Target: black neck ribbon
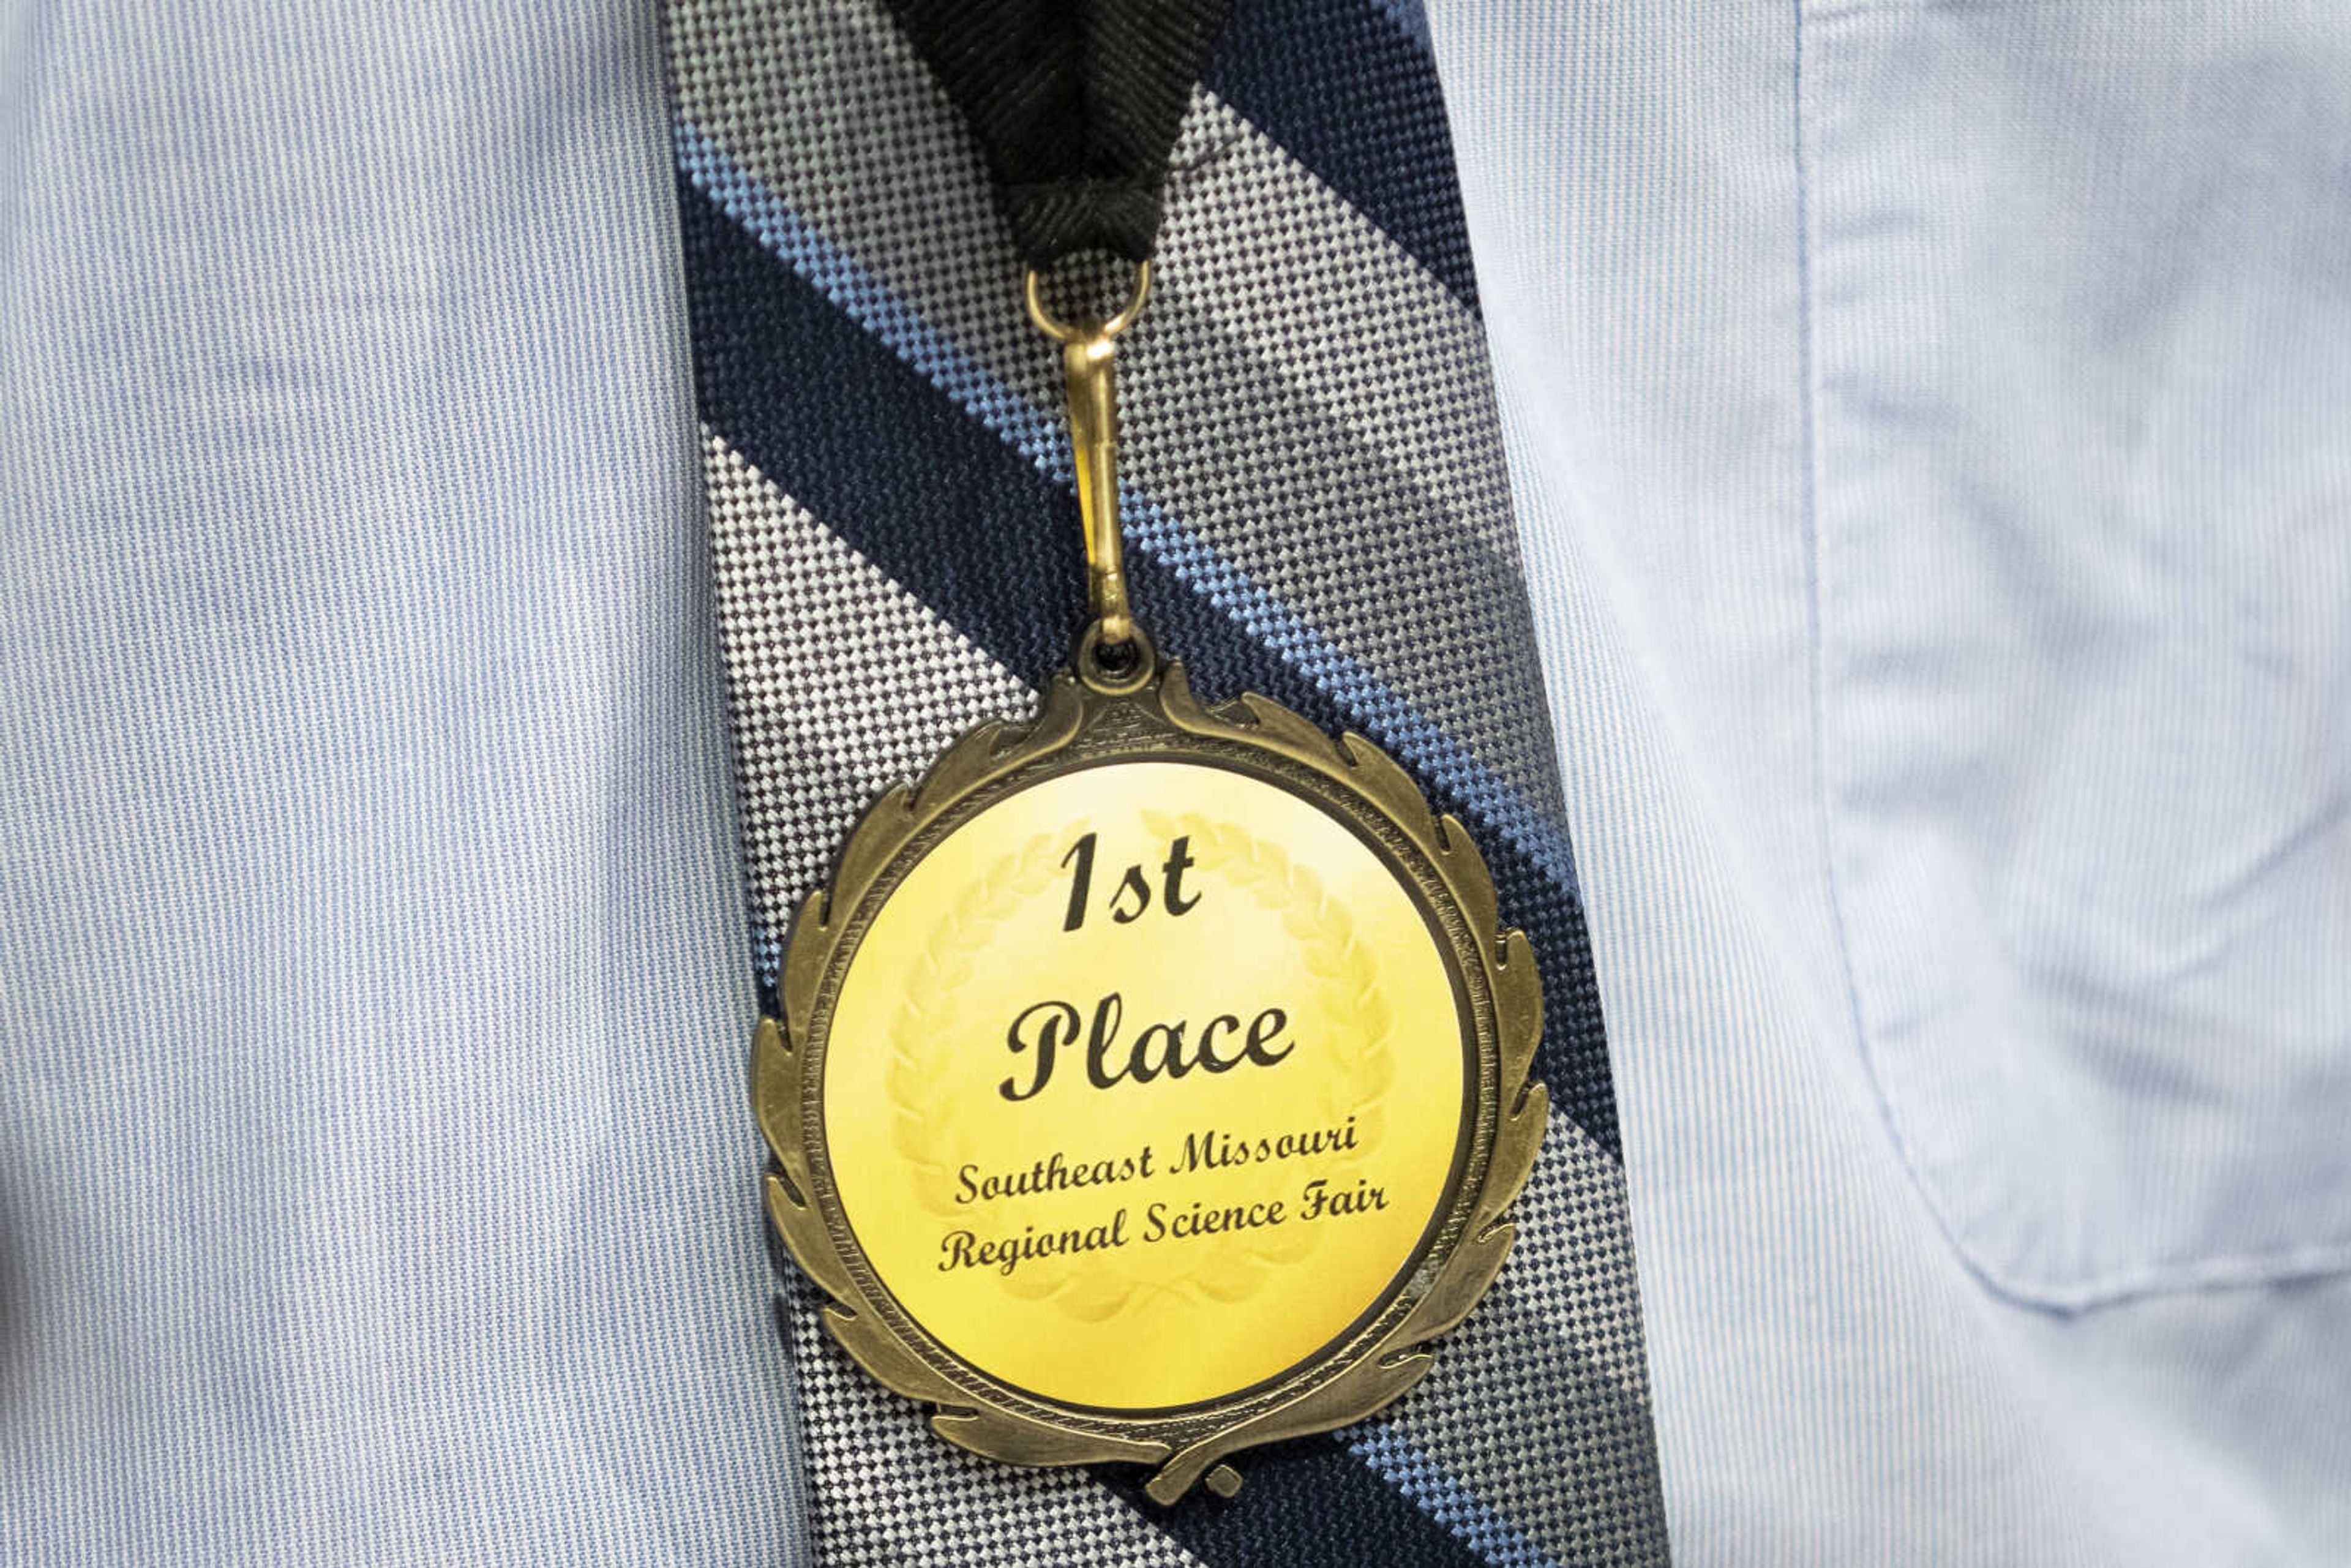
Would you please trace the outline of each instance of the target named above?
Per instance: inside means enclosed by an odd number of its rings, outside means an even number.
[[[1150,258],[1159,226],[1169,154],[1190,96],[1233,0],[885,0],[889,9],[977,135],[1019,254],[1040,271],[1080,251],[1107,252],[1138,264]]]

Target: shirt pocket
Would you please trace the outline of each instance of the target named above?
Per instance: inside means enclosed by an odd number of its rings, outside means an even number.
[[[2351,1269],[2351,8],[2325,2],[2233,6],[1955,4],[1807,9],[1800,67],[1826,820],[1858,1021],[1896,1140],[1958,1248],[2001,1291],[2053,1307]]]

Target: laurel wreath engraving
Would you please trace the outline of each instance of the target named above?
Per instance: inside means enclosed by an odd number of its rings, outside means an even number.
[[[1381,1097],[1395,1076],[1389,1051],[1394,1013],[1380,986],[1377,959],[1357,934],[1351,914],[1311,867],[1296,863],[1281,846],[1233,823],[1186,812],[1172,820],[1153,811],[1144,815],[1145,828],[1163,840],[1185,835],[1207,850],[1201,869],[1220,869],[1281,917],[1285,933],[1297,946],[1306,966],[1321,978],[1324,1017],[1338,1026],[1323,1046],[1338,1058],[1344,1071],[1340,1080],[1359,1091],[1353,1103],[1325,1105],[1335,1117],[1356,1111],[1359,1147],[1375,1146],[1382,1128]]]
[[[949,1184],[965,1151],[952,1144],[949,1085],[935,1048],[952,1040],[956,994],[1001,927],[1053,880],[1061,863],[1054,835],[1040,835],[999,862],[968,887],[935,925],[915,974],[908,983],[891,1033],[893,1058],[886,1088],[896,1111],[894,1146],[924,1175],[924,1202],[935,1215],[956,1216]],[[1144,1281],[1105,1268],[1081,1269],[1071,1259],[1051,1257],[1013,1273],[981,1276],[1025,1299],[1050,1299],[1069,1316],[1090,1322],[1102,1320],[1125,1307]]]
[[[1200,852],[1201,872],[1217,871],[1249,892],[1261,906],[1277,914],[1308,968],[1320,977],[1324,1019],[1336,1027],[1316,1044],[1337,1059],[1341,1071],[1324,1081],[1329,1087],[1343,1083],[1355,1092],[1352,1103],[1329,1094],[1322,1109],[1333,1123],[1357,1113],[1357,1146],[1332,1162],[1339,1171],[1360,1167],[1377,1145],[1383,1127],[1382,1098],[1395,1075],[1390,1051],[1393,1012],[1380,987],[1377,961],[1358,936],[1350,912],[1330,894],[1311,868],[1296,863],[1281,846],[1234,823],[1187,812],[1173,819],[1153,811],[1144,815],[1145,827],[1163,841],[1187,836]],[[1224,1249],[1218,1261],[1191,1277],[1198,1291],[1224,1303],[1237,1302],[1256,1292],[1276,1267],[1294,1266],[1312,1252],[1323,1237],[1321,1228],[1285,1226],[1251,1233],[1251,1244],[1243,1249]]]
[[[885,1086],[896,1111],[893,1142],[898,1152],[925,1176],[921,1194],[925,1206],[944,1218],[957,1213],[949,1184],[959,1161],[943,1156],[948,1127],[936,1051],[926,1049],[950,1038],[956,1016],[956,998],[1000,927],[1056,878],[1055,836],[1041,833],[999,861],[967,888],[935,924],[914,973],[907,981],[890,1034],[892,1058]]]
[[[1147,830],[1161,840],[1189,837],[1204,875],[1218,872],[1279,917],[1307,967],[1322,982],[1322,1019],[1333,1027],[1317,1044],[1337,1060],[1322,1110],[1333,1123],[1356,1115],[1356,1147],[1330,1158],[1336,1171],[1362,1166],[1378,1143],[1383,1119],[1381,1098],[1395,1076],[1389,1049],[1393,1020],[1374,956],[1356,933],[1353,918],[1311,869],[1296,863],[1280,846],[1238,825],[1187,812],[1176,818],[1152,811],[1144,817]],[[957,1218],[951,1181],[968,1150],[955,1139],[952,1085],[943,1065],[957,1019],[956,998],[1004,925],[1057,878],[1059,838],[1038,834],[971,882],[935,923],[893,1018],[886,1089],[896,1112],[893,1145],[920,1176],[920,1201],[937,1217]],[[1050,1302],[1074,1320],[1097,1322],[1126,1308],[1140,1291],[1230,1304],[1249,1299],[1280,1268],[1294,1267],[1317,1249],[1323,1229],[1293,1225],[1252,1231],[1238,1243],[1216,1249],[1207,1261],[1163,1277],[1102,1260],[1065,1256],[1036,1260],[1014,1273],[981,1276],[1024,1300]]]
[[[795,920],[778,987],[784,1017],[760,1019],[752,1051],[751,1099],[774,1159],[765,1182],[768,1213],[793,1256],[829,1298],[825,1325],[856,1361],[890,1389],[935,1406],[932,1427],[949,1441],[1004,1461],[1039,1466],[1120,1460],[1156,1467],[1145,1492],[1170,1503],[1206,1476],[1220,1492],[1240,1484],[1223,1458],[1236,1449],[1344,1425],[1385,1406],[1418,1381],[1433,1363],[1432,1344],[1466,1317],[1498,1273],[1515,1234],[1506,1213],[1531,1172],[1547,1119],[1547,1092],[1529,1076],[1541,1026],[1540,982],[1524,936],[1500,927],[1491,880],[1461,823],[1432,813],[1405,772],[1360,736],[1331,739],[1297,714],[1253,695],[1210,713],[1193,698],[1180,665],[1168,664],[1137,690],[1091,687],[1065,674],[1050,685],[1036,721],[1019,730],[985,725],[949,747],[917,787],[885,793],[845,841],[830,885],[810,894]],[[1260,1389],[1180,1411],[1112,1413],[1076,1410],[998,1385],[952,1356],[897,1312],[855,1250],[830,1185],[816,1087],[822,1048],[819,1017],[868,895],[902,853],[944,816],[1067,758],[1179,758],[1188,748],[1224,757],[1256,757],[1298,780],[1296,788],[1374,817],[1426,866],[1413,875],[1440,908],[1475,997],[1481,1074],[1473,1154],[1449,1198],[1448,1217],[1412,1280],[1357,1336]]]

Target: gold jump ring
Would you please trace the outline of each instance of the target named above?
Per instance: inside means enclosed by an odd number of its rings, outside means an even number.
[[[1130,327],[1143,308],[1149,293],[1152,266],[1147,260],[1135,264],[1134,283],[1127,301],[1113,317],[1099,322],[1067,322],[1054,316],[1045,304],[1042,296],[1043,274],[1037,267],[1027,268],[1024,281],[1024,297],[1029,316],[1040,331],[1064,344],[1096,337],[1114,338]]]

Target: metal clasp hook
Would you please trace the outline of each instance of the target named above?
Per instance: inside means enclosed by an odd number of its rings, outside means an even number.
[[[1030,267],[1025,278],[1025,299],[1029,318],[1041,331],[1061,344],[1078,495],[1089,570],[1092,607],[1099,625],[1101,644],[1116,647],[1134,640],[1137,631],[1124,574],[1117,484],[1117,415],[1113,341],[1139,316],[1149,292],[1150,264],[1138,263],[1132,295],[1123,307],[1106,320],[1066,322],[1053,316],[1043,302],[1041,273]]]

